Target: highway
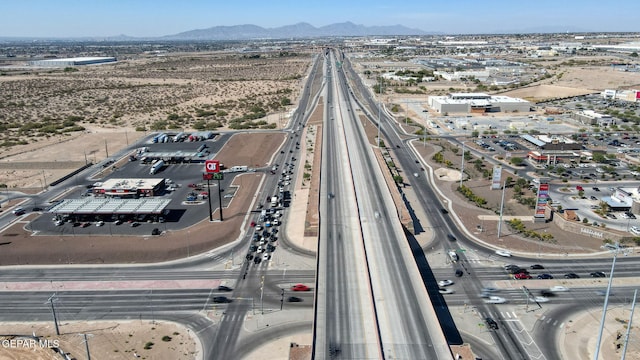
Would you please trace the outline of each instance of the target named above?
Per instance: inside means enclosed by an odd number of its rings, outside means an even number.
[[[357,208],[347,209],[347,214],[357,214],[358,225],[354,225],[351,215],[342,218],[348,229],[325,229],[328,234],[321,236],[320,244],[327,243],[326,248],[320,247],[318,274],[319,289],[325,287],[327,294],[335,291],[348,298],[368,296],[375,312],[375,320],[371,319],[370,304],[366,307],[356,307],[343,301],[330,305],[321,292],[318,296],[314,353],[315,358],[325,358],[329,356],[342,356],[349,358],[386,358],[413,359],[419,358],[446,359],[452,357],[427,296],[398,219],[389,191],[356,113],[344,74],[335,59],[329,77],[338,96],[330,96],[334,112],[329,116],[327,128],[337,128],[339,134],[327,133],[328,137],[345,143],[335,145],[337,154],[344,153],[342,146],[346,146],[348,159],[339,156],[323,157],[324,161],[350,165],[348,172],[342,181],[349,184],[341,187],[342,192],[332,193],[330,189],[324,192],[335,196],[327,202],[352,204],[354,195],[357,202]],[[377,325],[377,334],[367,334],[359,343],[364,343],[369,350],[359,356],[353,349],[353,341],[342,339],[342,335],[350,332],[358,337],[358,320]],[[360,266],[359,271],[365,267],[369,283],[367,288],[360,283],[353,283],[348,276],[354,266]],[[362,319],[331,319],[327,313],[352,315],[355,308]],[[348,264],[324,259],[334,257],[336,252],[344,253],[354,264]],[[341,172],[331,173],[331,167],[323,168],[323,178],[340,178]],[[379,336],[379,354],[373,352],[372,336]],[[364,253],[364,257],[360,257],[344,248],[354,246],[355,251]],[[341,328],[336,329],[332,321],[342,321]],[[321,211],[321,217],[332,216],[329,211]],[[356,264],[364,260],[365,264],[361,265]],[[325,270],[327,280],[323,282]],[[347,189],[352,182],[353,189]],[[350,331],[353,326],[357,332]]]

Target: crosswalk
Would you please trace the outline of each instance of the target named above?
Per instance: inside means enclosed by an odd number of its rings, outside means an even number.
[[[479,317],[483,319],[489,317],[495,319],[499,319],[504,322],[513,321],[517,321],[524,320],[514,311],[502,311],[498,312],[478,312]],[[537,322],[544,323],[550,326],[562,328],[565,326],[564,322],[554,318],[550,316],[542,315],[536,320]]]

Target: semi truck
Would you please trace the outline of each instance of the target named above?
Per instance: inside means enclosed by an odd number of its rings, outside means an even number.
[[[153,164],[150,169],[150,175],[156,174],[159,170],[160,171],[165,164],[163,160],[159,160],[154,163]]]

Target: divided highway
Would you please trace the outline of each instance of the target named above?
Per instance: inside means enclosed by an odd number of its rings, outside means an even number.
[[[321,229],[318,274],[318,291],[314,344],[314,356],[319,359],[332,356],[348,358],[451,359],[452,355],[427,294],[395,211],[395,206],[360,122],[356,116],[344,74],[332,54],[332,64],[327,71],[328,89],[337,95],[329,94],[329,114],[325,119],[325,135],[327,148],[323,148],[322,194],[326,194],[329,205],[321,206]],[[356,307],[343,301],[331,302],[326,294],[337,293],[343,298],[359,298],[361,306]],[[340,194],[325,187],[339,181],[343,183]],[[352,332],[362,326],[361,321],[378,327],[368,327],[369,333]],[[341,252],[348,261],[330,261]],[[353,271],[367,277],[353,281]],[[330,223],[341,218],[340,227]],[[374,335],[379,338],[377,344],[371,342]],[[375,319],[371,318],[371,306],[375,312]],[[342,170],[348,163],[349,171]],[[336,207],[342,210],[336,215]],[[336,320],[340,325],[338,329],[335,324]],[[344,153],[345,146],[347,150],[346,159]]]

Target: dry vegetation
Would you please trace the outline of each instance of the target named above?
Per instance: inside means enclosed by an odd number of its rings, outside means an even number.
[[[89,66],[61,69],[35,69],[31,71],[5,71],[0,78],[0,184],[25,191],[33,191],[78,167],[86,161],[100,161],[141,137],[148,131],[172,130],[176,131],[275,128],[286,124],[279,118],[292,109],[299,95],[301,82],[309,68],[311,57],[305,53],[279,53],[244,54],[218,53],[156,56],[97,66]],[[30,168],[24,164],[35,161]]]
[[[6,75],[0,78],[0,128],[2,132],[0,143],[4,147],[29,143],[39,137],[48,137],[83,130],[86,124],[122,127],[130,126],[140,130],[159,130],[192,128],[196,130],[226,128],[268,128],[276,126],[263,119],[267,114],[285,110],[297,98],[299,80],[304,76],[311,58],[303,54],[282,54],[278,56],[218,54],[207,55],[170,56],[126,61],[113,65],[91,66]]]

